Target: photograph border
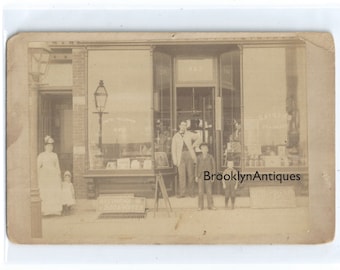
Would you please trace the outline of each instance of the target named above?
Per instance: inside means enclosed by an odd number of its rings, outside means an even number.
[[[137,27],[138,19],[134,19],[132,24],[127,23],[121,28],[119,19],[114,20],[114,24],[106,25],[105,20],[110,20],[108,14],[104,15],[94,27],[89,25],[88,18],[89,11],[83,6],[77,6],[77,17],[71,23],[67,20],[67,26],[63,24],[58,26],[60,15],[60,11],[53,10],[52,6],[47,10],[29,9],[5,10],[3,31],[5,39],[21,31],[38,31],[43,29],[49,31],[109,31],[150,29],[154,31],[157,27],[162,30],[176,29],[178,31],[190,29],[234,31],[244,31],[248,30],[255,31],[298,31],[302,30],[313,31],[323,30],[332,33],[335,39],[336,50],[338,50],[338,41],[340,37],[339,27],[340,21],[334,14],[339,11],[339,7],[320,8],[311,11],[307,6],[299,10],[292,8],[275,13],[275,8],[269,6],[263,6],[267,9],[259,8],[260,14],[255,16],[243,11],[222,10],[227,14],[233,11],[238,18],[235,22],[220,27],[215,21],[213,15],[218,19],[222,18],[220,12],[203,11],[195,10],[199,14],[209,14],[211,25],[206,28],[199,23],[198,17],[194,15],[189,26],[179,22],[174,26],[169,22],[164,24],[162,20],[159,26],[151,26],[155,19],[154,15],[143,22],[141,27]],[[137,256],[131,261],[129,254],[133,253],[138,254],[140,248],[129,247],[97,246],[74,246],[75,250],[69,246],[57,246],[49,247],[29,245],[17,245],[9,242],[5,235],[7,261],[14,263],[43,263],[47,264],[60,263],[80,263],[86,257],[86,262],[93,264],[112,263],[171,262],[167,259],[169,254],[175,257],[179,263],[190,261],[184,254],[195,255],[197,248],[203,251],[202,247],[175,247],[167,246],[163,248],[157,247],[144,247],[141,255]],[[298,263],[302,261],[315,262],[324,264],[340,262],[333,251],[339,249],[339,234],[337,233],[334,241],[325,245],[311,246],[300,245],[283,247],[276,245],[267,247],[262,245],[232,247],[228,246],[209,248],[207,254],[208,259],[201,257],[197,261],[207,263],[212,261],[223,263],[262,263],[270,261],[276,263]],[[278,21],[274,25],[270,22],[272,18],[271,11],[278,16]],[[339,187],[336,186],[336,209],[339,204]],[[229,254],[228,258],[223,259],[215,254],[221,252]],[[100,11],[89,13],[96,17],[101,15]],[[318,24],[315,20],[319,16],[325,20]],[[163,8],[160,12],[164,18],[168,14]],[[93,250],[99,251],[100,256],[94,256]],[[338,69],[336,69],[336,81],[339,82]],[[14,18],[24,18],[16,24]],[[122,11],[123,16],[129,15],[129,11]],[[44,27],[40,23],[48,21]],[[5,90],[5,79],[3,79],[3,87]],[[338,233],[338,222],[336,222],[336,230]],[[177,11],[176,15],[180,16],[181,11]],[[335,102],[340,100],[337,94]],[[244,8],[252,9],[252,5]],[[113,258],[112,254],[120,255]],[[264,21],[255,19],[261,17]],[[300,254],[298,259],[296,256],[297,252]],[[5,46],[3,46],[3,57],[4,55]],[[245,18],[247,18],[247,22],[242,22]],[[247,252],[246,259],[243,252]],[[251,22],[252,17],[255,23]],[[338,155],[338,145],[336,149]],[[168,254],[166,257],[164,251]]]

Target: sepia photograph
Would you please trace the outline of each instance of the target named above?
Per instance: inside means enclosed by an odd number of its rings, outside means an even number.
[[[317,244],[330,242],[334,239],[335,223],[335,53],[332,34],[322,32],[82,32],[34,32],[14,35],[7,41],[7,100],[7,177],[6,181],[7,235],[11,242],[19,244]]]

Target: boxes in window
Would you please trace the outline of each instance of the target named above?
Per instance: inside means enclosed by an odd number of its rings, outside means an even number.
[[[152,169],[152,163],[151,159],[145,159],[143,163],[143,169]]]
[[[281,165],[281,158],[280,156],[272,155],[270,156],[264,156],[262,157],[264,161],[264,166],[267,167],[280,167]]]
[[[130,158],[119,158],[121,159],[117,159],[117,169],[130,169]]]
[[[140,169],[141,166],[139,161],[135,159],[136,160],[132,160],[131,163],[131,169]]]

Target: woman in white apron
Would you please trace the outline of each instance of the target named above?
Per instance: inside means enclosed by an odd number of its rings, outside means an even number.
[[[44,137],[45,147],[45,151],[39,154],[37,159],[38,171],[38,179],[40,192],[40,196],[42,201],[42,215],[60,215],[62,210],[61,189],[61,180],[59,162],[57,154],[53,152],[53,146],[54,140],[49,136]]]

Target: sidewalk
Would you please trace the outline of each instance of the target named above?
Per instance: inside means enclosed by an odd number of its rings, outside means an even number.
[[[238,198],[235,209],[224,209],[223,196],[215,196],[214,200],[217,211],[209,210],[197,211],[197,198],[187,198],[179,199],[172,197],[170,199],[173,210],[168,217],[163,200],[159,203],[159,209],[154,218],[153,207],[153,200],[147,200],[147,214],[145,218],[99,218],[95,208],[95,200],[89,200],[79,201],[72,214],[68,216],[52,216],[43,218],[43,239],[35,239],[35,243],[64,244],[164,244],[193,244],[208,243],[212,244],[243,243],[279,243],[302,242],[308,231],[309,210],[306,198],[298,198],[296,208],[268,209],[253,209],[249,207],[249,198]]]

